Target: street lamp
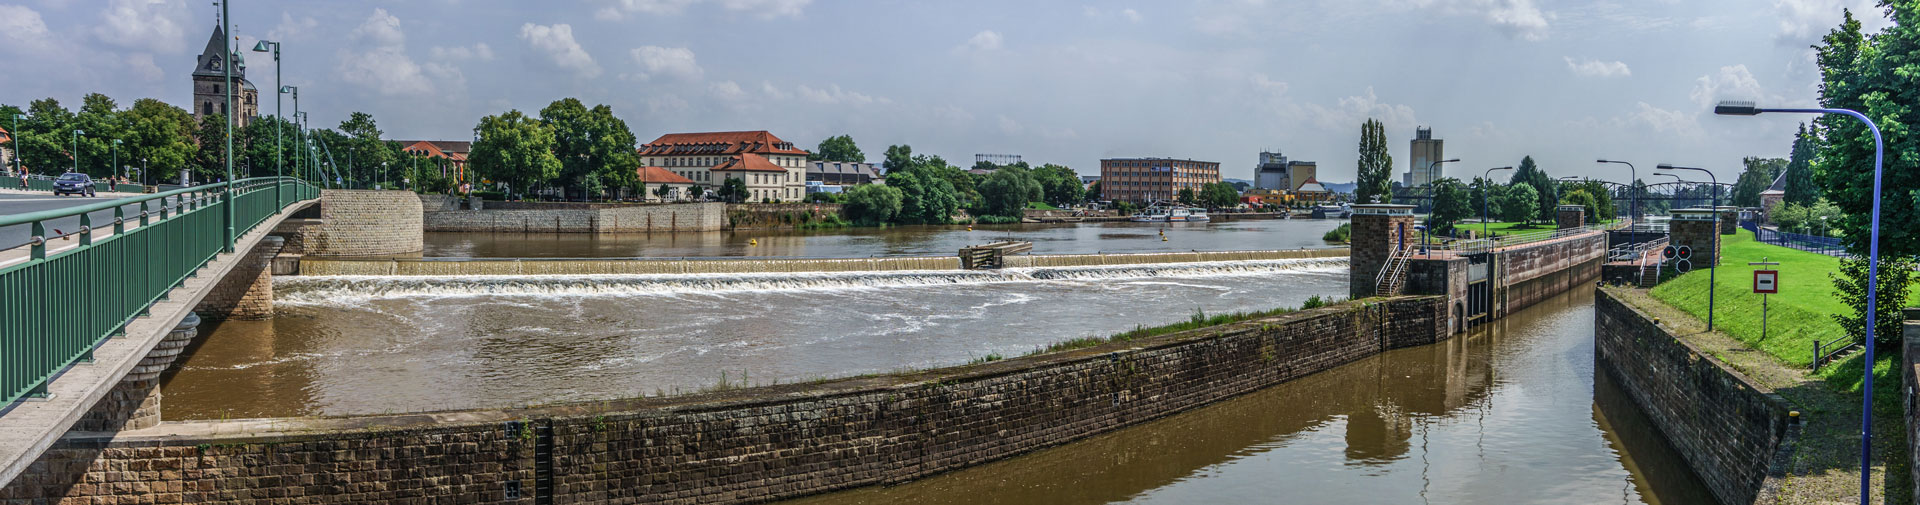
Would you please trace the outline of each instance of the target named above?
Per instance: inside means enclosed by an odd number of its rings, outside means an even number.
[[[148,159],[143,157],[141,160],[142,162],[142,180],[144,186],[150,181],[150,172],[148,166]]]
[[[1512,166],[1490,168],[1483,173],[1482,184],[1482,193],[1483,213],[1482,217],[1483,229],[1482,239],[1491,239],[1488,235],[1488,224],[1489,220],[1488,205],[1492,196],[1491,191],[1492,183],[1490,176],[1491,171],[1506,170],[1512,170]]]
[[[13,124],[14,128],[10,135],[13,145],[13,156],[15,164],[15,174],[24,176],[25,174],[21,165],[21,152],[19,146],[19,139],[21,135],[21,131],[18,125],[20,120],[25,118],[24,114],[12,114]]]
[[[1689,170],[1701,172],[1708,175],[1713,189],[1712,193],[1713,199],[1712,211],[1714,227],[1712,234],[1714,238],[1713,247],[1713,260],[1709,267],[1709,294],[1708,323],[1707,330],[1712,331],[1714,327],[1714,293],[1716,285],[1716,278],[1717,265],[1720,261],[1720,222],[1722,218],[1720,209],[1719,188],[1716,177],[1711,171],[1700,168],[1675,166],[1671,164],[1663,163],[1656,167],[1662,170]],[[1678,178],[1677,175],[1667,174]]]
[[[1870,228],[1868,240],[1869,258],[1865,316],[1866,324],[1863,380],[1860,454],[1861,472],[1859,501],[1864,505],[1870,501],[1871,477],[1872,376],[1873,365],[1875,361],[1875,327],[1877,312],[1877,276],[1879,251],[1884,145],[1880,130],[1870,118],[1856,111],[1839,108],[1783,109],[1761,108],[1752,102],[1720,102],[1714,112],[1720,115],[1752,116],[1764,113],[1837,114],[1846,115],[1865,123],[1874,137],[1875,147],[1874,173]]]
[[[118,164],[117,153],[117,147],[122,144],[122,139],[113,139],[111,145],[113,164],[111,168],[115,170],[122,170]],[[124,173],[117,175],[124,175]]]
[[[86,133],[82,130],[75,129],[72,133],[73,139],[73,149],[71,156],[73,163],[73,168],[69,171],[74,172],[78,172],[78,159],[79,155],[78,142],[78,137]]]
[[[1640,182],[1637,176],[1637,168],[1629,162],[1603,159],[1598,159],[1596,163],[1607,164],[1623,164],[1628,166],[1630,170],[1629,188],[1631,192],[1631,204],[1630,215],[1633,223],[1629,229],[1629,243],[1637,243],[1637,230],[1641,225],[1641,218],[1639,207]]]
[[[1432,233],[1433,227],[1433,204],[1437,201],[1433,192],[1433,181],[1438,180],[1434,173],[1439,165],[1443,163],[1458,162],[1462,160],[1455,158],[1453,159],[1440,160],[1430,163],[1427,183],[1429,202],[1428,213],[1425,230],[1423,230],[1423,252],[1426,250],[1427,241],[1426,237]]]
[[[275,125],[276,135],[276,178],[282,175],[283,158],[282,135],[283,125],[285,118],[281,109],[281,92],[276,93],[276,105],[275,114],[277,121]],[[260,39],[252,50],[258,52],[271,52],[276,66],[275,83],[277,90],[281,87],[280,77],[281,73],[280,52],[280,43]],[[275,213],[279,213],[278,205],[281,201],[281,184],[275,183],[276,208]]]

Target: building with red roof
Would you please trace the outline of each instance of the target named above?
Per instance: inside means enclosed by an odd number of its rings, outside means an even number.
[[[433,159],[444,159],[446,162],[434,162],[442,170],[443,177],[450,177],[461,183],[467,182],[467,166],[468,156],[471,150],[471,141],[398,140],[396,142],[402,145],[402,150],[408,154]]]
[[[716,189],[728,178],[739,178],[747,183],[750,201],[798,201],[805,197],[806,159],[809,153],[767,131],[752,131],[681,133],[667,134],[639,147],[637,151],[643,165],[661,168],[709,189]]]
[[[691,180],[662,167],[654,166],[643,166],[637,169],[638,182],[646,189],[641,196],[641,201],[653,201],[660,202],[686,199],[690,197],[690,188],[698,184]]]

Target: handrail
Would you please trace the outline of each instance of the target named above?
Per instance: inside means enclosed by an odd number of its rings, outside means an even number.
[[[8,226],[26,224],[36,221],[44,221],[107,210],[128,205],[184,194],[207,191],[225,187],[233,183],[223,182],[196,186],[142,196],[108,200],[81,205],[4,216],[0,216],[0,226]]]

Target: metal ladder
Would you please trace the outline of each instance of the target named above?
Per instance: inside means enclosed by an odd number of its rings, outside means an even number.
[[[1376,280],[1375,296],[1392,296],[1396,294],[1404,283],[1406,266],[1409,262],[1412,250],[1411,244],[1401,244],[1401,246],[1391,251]]]

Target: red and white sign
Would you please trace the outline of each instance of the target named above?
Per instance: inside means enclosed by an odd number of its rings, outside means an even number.
[[[1754,270],[1753,292],[1760,294],[1776,294],[1778,291],[1778,272],[1775,270]]]

